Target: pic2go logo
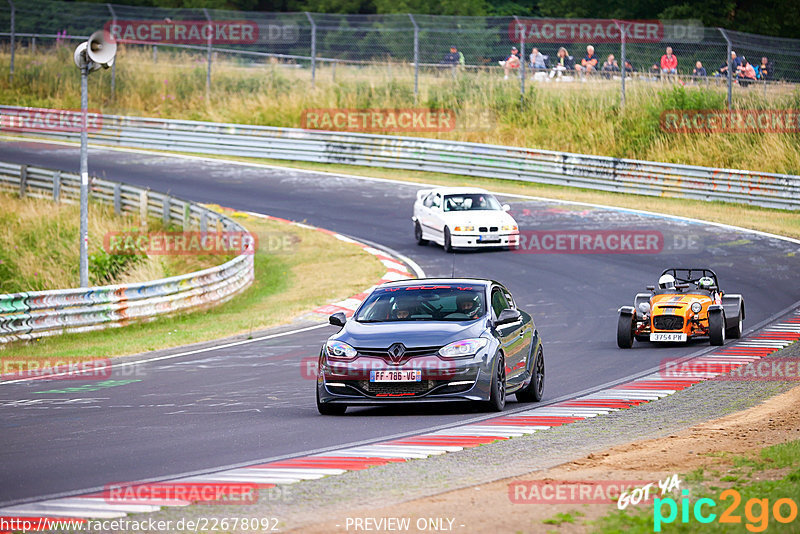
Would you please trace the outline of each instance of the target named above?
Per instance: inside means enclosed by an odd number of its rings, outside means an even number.
[[[654,532],[661,532],[663,524],[670,524],[676,521],[680,508],[681,522],[687,525],[690,521],[690,511],[697,522],[704,524],[713,523],[718,515],[710,511],[718,505],[712,498],[700,498],[692,505],[688,497],[689,490],[683,489],[680,507],[674,498],[658,498],[654,500],[653,520]],[[797,502],[789,498],[783,498],[775,500],[771,507],[769,499],[750,498],[744,505],[744,514],[747,521],[745,528],[751,532],[762,532],[768,528],[770,513],[777,522],[785,524],[793,522],[797,518],[798,512]],[[736,513],[742,499],[740,493],[733,489],[727,489],[720,493],[720,501],[732,500],[730,504],[719,516],[718,522],[728,524],[742,524],[742,517]]]

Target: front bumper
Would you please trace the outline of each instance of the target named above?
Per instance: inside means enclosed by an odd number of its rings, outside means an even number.
[[[320,361],[317,385],[320,402],[359,405],[384,405],[415,402],[474,401],[489,401],[493,360],[484,352],[471,358],[462,360],[445,360],[432,356],[409,359],[404,365],[391,365],[380,359],[360,357],[351,363],[327,362],[323,356]],[[370,382],[369,370],[407,370],[418,369],[422,371],[421,382]]]
[[[519,233],[501,232],[499,233],[493,233],[489,236],[486,234],[472,233],[468,234],[456,233],[451,234],[451,243],[452,247],[469,248],[506,247],[517,247],[519,244]]]

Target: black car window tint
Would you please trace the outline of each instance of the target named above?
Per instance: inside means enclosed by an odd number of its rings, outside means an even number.
[[[494,289],[492,293],[492,307],[496,316],[499,316],[501,312],[505,309],[509,307],[507,302],[502,292],[498,289]]]

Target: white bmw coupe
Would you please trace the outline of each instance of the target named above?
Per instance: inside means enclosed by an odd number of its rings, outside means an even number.
[[[474,248],[497,247],[514,248],[518,246],[519,240],[518,224],[508,212],[510,208],[507,204],[503,205],[489,192],[478,188],[456,187],[442,187],[418,191],[413,213],[414,233],[417,244],[424,245],[432,241],[444,247],[445,251],[449,252],[456,248]]]

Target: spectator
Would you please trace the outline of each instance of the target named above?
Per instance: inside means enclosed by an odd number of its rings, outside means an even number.
[[[579,72],[590,73],[595,72],[598,64],[598,60],[594,53],[595,49],[592,45],[587,45],[587,54],[581,61],[581,65],[575,65],[575,70]]]
[[[602,73],[605,78],[611,78],[614,72],[619,72],[620,70],[619,66],[613,54],[609,54],[606,61],[603,64],[601,69]]]
[[[665,74],[677,74],[677,68],[678,62],[677,58],[673,53],[672,47],[666,47],[666,52],[661,58],[660,64],[661,68],[661,72]]]
[[[518,49],[512,46],[510,55],[503,61],[499,61],[499,63],[504,69],[504,79],[508,79],[509,72],[515,69],[519,69],[521,65],[519,56],[518,55]]]
[[[749,63],[743,55],[741,61],[736,73],[737,79],[741,87],[745,87],[752,82],[756,80],[755,68],[751,65]]]
[[[763,80],[768,80],[772,78],[773,72],[773,65],[769,62],[767,57],[761,57],[761,64],[757,68],[757,78]]]
[[[533,48],[530,57],[530,65],[533,70],[542,70],[546,69],[545,57],[541,54],[537,48]]]
[[[454,66],[459,64],[463,64],[462,61],[463,55],[459,52],[455,46],[450,46],[450,52],[446,54],[440,64]]]
[[[574,69],[574,60],[572,56],[570,56],[565,48],[559,48],[554,66],[550,73],[550,78],[553,78],[557,73],[559,77],[566,71],[570,71]]]
[[[701,61],[698,60],[693,71],[693,76],[698,77],[706,77],[707,75],[706,69],[702,65]]]
[[[736,72],[741,63],[741,59],[737,57],[735,51],[731,51],[731,59],[732,73]],[[720,67],[718,71],[720,76],[727,76],[727,72],[728,66],[726,61]]]
[[[626,59],[625,62],[625,70],[627,73],[631,73],[635,72],[635,70],[629,60]]]

